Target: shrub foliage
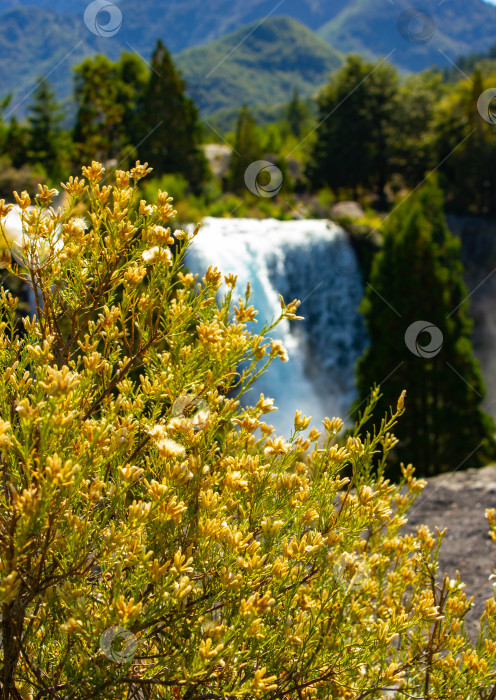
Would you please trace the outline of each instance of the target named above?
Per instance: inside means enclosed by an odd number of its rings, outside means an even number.
[[[401,484],[390,484],[383,476],[386,456],[395,443],[391,430],[403,410],[403,395],[376,432],[359,435],[378,397],[376,392],[357,427],[346,435],[340,418],[325,419],[321,433],[298,412],[290,437],[276,436],[268,421],[274,402],[262,395],[254,406],[242,407],[238,398],[272,361],[285,360],[285,350],[269,336],[276,321],[254,333],[246,326],[256,315],[248,296],[237,298],[234,278],[209,268],[201,281],[184,269],[183,259],[193,234],[170,230],[168,222],[174,213],[169,196],[159,190],[155,204],[139,201],[137,183],[149,170],[138,163],[130,172],[115,172],[115,184],[107,184],[102,166],[96,162],[65,184],[67,205],[55,212],[50,205],[55,192],[41,187],[33,206],[26,192],[16,196],[27,238],[8,244],[14,257],[8,267],[34,285],[37,313],[18,322],[16,297],[0,289],[0,449],[2,473],[0,518],[1,698],[179,698],[186,700],[241,698],[383,698],[388,688],[392,697],[492,699],[496,653],[495,599],[488,600],[478,644],[468,642],[462,620],[470,605],[459,580],[436,580],[439,537],[422,526],[415,535],[402,533],[408,508],[424,486],[406,466]],[[281,318],[294,318],[298,302],[282,303]],[[385,456],[377,468],[370,466],[377,452]],[[495,541],[494,513],[488,514]],[[9,207],[2,201],[0,217]]]

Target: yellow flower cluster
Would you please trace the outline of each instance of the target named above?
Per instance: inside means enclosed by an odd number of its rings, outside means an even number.
[[[146,163],[108,173],[97,161],[62,185],[68,200],[64,212],[50,208],[57,191],[42,187],[33,199],[25,192],[13,195],[30,241],[49,246],[46,264],[24,269],[18,254],[9,269],[32,285],[38,300],[36,317],[24,319],[20,335],[16,299],[0,289],[0,591],[4,657],[13,697],[61,697],[74,690],[83,698],[122,698],[130,694],[168,699],[203,697],[309,699],[384,697],[389,691],[432,700],[488,698],[493,691],[496,656],[496,601],[488,600],[478,647],[464,634],[463,619],[469,606],[460,579],[436,580],[439,534],[420,526],[415,534],[402,533],[409,508],[424,486],[408,465],[398,485],[374,472],[375,455],[395,448],[394,425],[407,405],[402,393],[395,414],[385,418],[380,429],[367,435],[347,434],[341,418],[325,418],[321,431],[298,410],[291,437],[277,435],[269,420],[275,402],[262,394],[253,405],[241,407],[239,397],[272,362],[287,361],[287,352],[273,333],[281,319],[297,320],[298,302],[281,303],[281,316],[257,335],[253,331],[257,313],[248,294],[235,305],[230,298],[237,279],[210,267],[201,280],[184,269],[184,259],[192,234],[172,229],[173,205],[168,193],[159,191],[154,202],[143,201],[138,182],[151,170]],[[487,512],[491,535],[496,543],[496,514]],[[224,279],[230,291],[218,304],[216,295]],[[11,207],[0,199],[0,227]]]

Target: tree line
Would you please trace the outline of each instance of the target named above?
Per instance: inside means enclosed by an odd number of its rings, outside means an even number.
[[[365,191],[374,191],[380,204],[384,202],[388,191],[414,188],[434,169],[439,171],[441,185],[445,192],[447,205],[454,210],[487,214],[496,212],[496,174],[490,166],[496,155],[496,132],[494,125],[484,120],[478,112],[477,103],[484,90],[493,86],[496,73],[494,65],[484,73],[476,66],[471,78],[447,83],[439,70],[431,70],[400,80],[396,69],[387,63],[372,64],[358,57],[350,56],[341,70],[336,73],[319,97],[317,121],[320,125],[308,159],[307,176],[313,189],[325,184],[336,190],[348,189],[356,197]]]
[[[43,170],[50,180],[56,181],[66,176],[72,168],[95,159],[125,167],[137,158],[152,163],[156,173],[178,173],[184,176],[193,192],[197,190],[208,175],[208,166],[201,147],[202,135],[197,108],[185,92],[185,84],[175,67],[170,54],[160,40],[153,54],[150,68],[135,54],[125,53],[115,62],[102,55],[87,58],[75,68],[73,97],[76,105],[76,115],[74,127],[68,131],[62,127],[63,116],[54,92],[47,80],[40,78],[24,122],[20,123],[14,116],[8,124],[0,122],[0,152],[16,169],[29,165]],[[7,99],[3,105],[4,111],[8,105]]]
[[[471,326],[457,240],[449,233],[442,209],[493,215],[496,210],[496,175],[492,165],[496,156],[496,128],[477,111],[478,98],[496,79],[492,52],[486,57],[472,57],[465,66],[472,71],[470,78],[455,81],[453,75],[435,69],[401,79],[395,68],[386,62],[372,63],[351,55],[320,93],[315,110],[295,92],[278,119],[262,128],[246,106],[241,109],[234,131],[224,136],[234,146],[230,168],[222,184],[224,191],[248,197],[244,176],[247,167],[256,160],[270,158],[283,172],[286,189],[289,181],[298,194],[327,190],[336,198],[357,198],[385,212],[394,209],[382,228],[384,247],[375,255],[362,308],[372,343],[358,367],[359,402],[366,399],[374,382],[383,382],[381,408],[385,411],[405,387],[409,387],[408,410],[398,432],[400,443],[397,455],[408,455],[422,475],[456,467],[462,457],[468,457],[464,466],[479,466],[496,457],[493,421],[480,409],[485,387],[471,347]],[[138,56],[126,52],[115,62],[99,54],[82,62],[75,70],[74,97],[77,108],[73,129],[63,129],[61,109],[47,80],[40,80],[24,122],[0,123],[1,156],[16,168],[42,168],[51,181],[61,180],[73,166],[94,159],[124,167],[136,157],[153,165],[154,173],[180,175],[192,195],[202,191],[211,176],[201,145],[205,137],[196,107],[166,47],[158,41],[149,69]],[[428,357],[412,353],[403,340],[408,327],[423,318],[442,335],[442,350]],[[299,172],[290,171],[288,154],[300,164]],[[399,464],[391,460],[392,467],[399,475]],[[426,179],[430,184],[414,193]],[[0,105],[5,111],[8,99]]]
[[[402,78],[388,61],[369,62],[358,56],[349,56],[312,104],[301,99],[296,92],[272,123],[256,124],[256,109],[242,107],[233,132],[220,135],[234,147],[231,168],[223,184],[224,191],[245,195],[244,172],[248,163],[269,156],[285,174],[286,191],[315,192],[327,187],[337,197],[368,198],[376,208],[386,209],[400,191],[415,188],[432,169],[438,171],[447,207],[460,213],[494,214],[496,210],[496,173],[491,166],[496,156],[496,129],[481,117],[477,108],[478,97],[496,82],[494,50],[485,56],[471,56],[462,63],[471,74],[456,81],[453,73],[434,69]],[[62,128],[62,111],[47,80],[40,80],[23,123],[14,117],[8,123],[0,121],[0,155],[15,168],[29,166],[44,170],[50,180],[58,181],[73,168],[95,157],[104,162],[126,163],[136,157],[153,164],[155,174],[176,173],[184,177],[192,193],[198,193],[210,175],[201,145],[207,138],[196,107],[166,47],[159,40],[149,66],[134,53],[124,53],[116,62],[100,54],[87,59],[74,69],[75,123],[71,129]],[[293,159],[300,165],[295,174],[289,164]],[[208,141],[219,137],[209,130]],[[0,105],[0,114],[8,106],[6,101]]]

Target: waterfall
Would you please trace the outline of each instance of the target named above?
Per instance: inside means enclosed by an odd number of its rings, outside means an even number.
[[[275,400],[278,411],[270,414],[270,421],[278,432],[288,435],[292,429],[296,408],[313,417],[312,424],[317,425],[324,416],[346,416],[355,397],[354,369],[356,361],[366,348],[367,336],[363,320],[357,310],[363,295],[363,286],[359,266],[353,249],[344,230],[332,222],[323,220],[305,220],[291,221],[213,218],[207,217],[189,251],[186,263],[190,270],[202,276],[209,265],[217,266],[224,274],[233,273],[238,277],[236,292],[243,297],[248,281],[252,287],[252,302],[258,312],[256,329],[280,314],[279,292],[287,302],[297,297],[303,302],[297,312],[306,320],[293,322],[285,321],[273,332],[273,336],[282,340],[289,354],[289,362],[284,363],[277,359],[246,396],[245,403],[255,403],[261,391]]]

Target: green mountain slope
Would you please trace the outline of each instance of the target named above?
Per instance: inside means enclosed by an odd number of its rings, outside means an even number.
[[[261,24],[255,23],[202,47],[185,51],[174,57],[186,80],[189,92],[205,116],[225,107],[235,111],[243,104],[273,104],[288,100],[295,86],[302,96],[313,94],[325,81],[328,75],[342,63],[342,57],[304,25],[285,17],[271,17]],[[131,43],[96,37],[88,31],[81,32],[80,20],[77,16],[59,15],[56,23],[48,10],[17,8],[3,14],[0,24],[0,95],[13,92],[13,99],[7,113],[23,114],[38,76],[45,75],[55,86],[59,96],[65,103],[70,114],[69,102],[72,86],[72,68],[87,56],[102,52],[115,59],[124,50],[130,51],[135,47]]]
[[[175,57],[187,83],[189,92],[204,115],[235,105],[249,104],[261,104],[272,105],[289,99],[294,87],[298,88],[301,95],[311,95],[325,82],[330,73],[342,63],[342,56],[307,28],[294,20],[284,17],[276,17],[268,20],[261,25],[254,24],[203,47],[188,50]]]
[[[72,67],[80,62],[86,57],[102,51],[115,58],[120,54],[121,48],[108,40],[97,37],[86,30],[82,32],[80,19],[74,16],[54,15],[52,11],[24,7],[11,9],[0,16],[0,97],[8,93],[12,93],[12,100],[7,113],[22,114],[39,77],[44,75],[54,85],[59,96],[63,99],[70,95],[72,84]]]
[[[331,19],[318,30],[318,34],[335,48],[345,53],[350,52],[362,53],[371,57],[385,56],[391,53],[390,60],[401,68],[414,71],[421,70],[434,64],[447,65],[447,55],[453,60],[458,56],[476,51],[483,51],[496,42],[496,7],[479,0],[423,0],[413,9],[410,0],[397,0],[393,3],[388,0],[350,0],[345,8],[335,17]],[[424,14],[417,13],[419,8]]]
[[[99,38],[85,25],[83,11],[91,0],[0,0],[0,96],[13,92],[12,111],[21,116],[39,76],[49,77],[62,100],[70,95],[72,67],[86,56],[101,52],[115,59],[123,51],[135,51],[148,61],[157,38],[161,38],[178,59],[195,97],[206,114],[217,109],[233,109],[243,103],[266,102],[271,104],[286,99],[292,86],[297,85],[303,94],[310,94],[339,62],[338,52],[358,52],[370,56],[390,55],[390,60],[405,70],[419,70],[433,64],[446,65],[461,54],[487,50],[496,40],[496,7],[479,0],[418,0],[424,10],[432,15],[437,30],[426,43],[409,42],[399,33],[397,24],[401,13],[409,10],[411,0],[245,0],[124,0],[114,0],[122,15],[122,25],[112,38]],[[307,26],[280,21],[276,16],[282,14]],[[308,30],[317,31],[327,47]],[[231,50],[231,54],[215,69],[216,64]],[[194,47],[204,52],[184,52]],[[102,24],[107,19],[103,11]]]
[[[149,56],[157,38],[162,38],[170,50],[175,53],[213,41],[250,23],[283,14],[299,21],[320,34],[334,48],[344,52],[357,51],[371,55],[383,55],[396,48],[393,59],[397,64],[409,70],[417,70],[435,62],[446,64],[446,59],[438,50],[448,52],[451,58],[476,50],[485,50],[496,41],[496,7],[481,0],[350,0],[226,0],[113,0],[122,13],[122,26],[117,35],[108,40],[107,51],[113,51],[110,45],[132,46],[145,56]],[[58,24],[58,14],[73,17],[79,39],[91,39],[90,33],[83,23],[83,11],[91,0],[0,0],[0,12],[14,7],[19,11],[32,12],[37,8],[53,13],[53,23]],[[405,10],[419,8],[433,16],[437,29],[432,40],[422,45],[408,44],[399,33],[397,27],[398,16]],[[29,52],[32,37],[25,36],[24,50]],[[105,12],[101,18],[105,21]]]
[[[122,12],[122,26],[118,34],[112,38],[112,43],[130,43],[146,55],[150,55],[157,38],[161,37],[171,52],[178,53],[182,50],[210,42],[255,21],[282,14],[290,16],[315,30],[337,14],[347,5],[349,0],[248,0],[154,0],[113,0]],[[75,16],[84,31],[83,13],[90,0],[0,0],[0,12],[12,7],[35,8]],[[105,13],[100,19],[105,22]]]

